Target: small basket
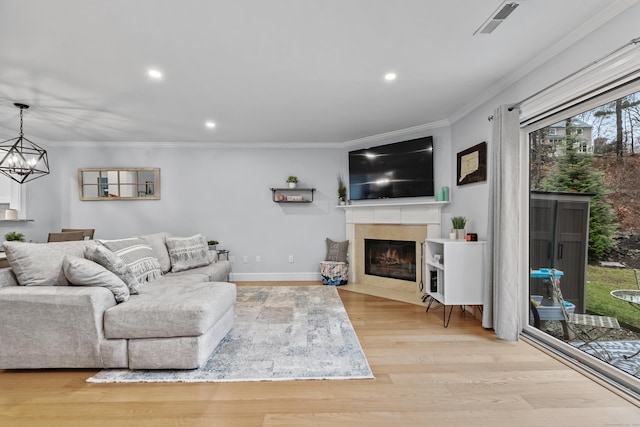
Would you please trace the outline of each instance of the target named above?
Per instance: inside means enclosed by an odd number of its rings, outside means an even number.
[[[348,283],[348,263],[344,262],[328,261],[322,261],[320,264],[322,282],[324,285],[328,285],[337,286],[344,285]]]

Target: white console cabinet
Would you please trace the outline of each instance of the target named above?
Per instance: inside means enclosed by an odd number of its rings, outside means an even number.
[[[435,300],[444,306],[443,324],[447,327],[454,306],[477,305],[483,305],[486,241],[469,242],[464,240],[434,239],[425,239],[425,264],[426,282],[424,286],[425,300],[428,300],[427,312]],[[447,306],[450,306],[447,319]]]

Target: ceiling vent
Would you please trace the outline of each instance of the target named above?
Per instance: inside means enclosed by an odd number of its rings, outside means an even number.
[[[473,35],[480,34],[489,34],[493,32],[524,0],[512,1],[506,0],[501,4],[495,12],[491,14],[489,18],[473,33]]]

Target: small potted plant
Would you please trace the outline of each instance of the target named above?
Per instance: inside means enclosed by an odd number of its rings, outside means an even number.
[[[289,176],[286,181],[288,184],[290,189],[291,188],[295,188],[298,182],[298,178],[297,177],[292,175],[293,176]]]
[[[338,174],[338,178],[337,176],[338,182],[338,194],[340,206],[346,204],[346,200],[347,190],[343,178],[341,174]]]
[[[207,241],[209,248],[209,250],[216,250],[217,247],[218,246],[216,245],[220,243],[216,240],[209,240]]]
[[[462,216],[456,216],[451,218],[452,222],[452,236],[455,232],[455,239],[460,239],[464,240],[465,238],[465,231],[464,229],[466,225],[466,218]]]
[[[13,231],[8,233],[4,235],[5,241],[23,241],[25,240],[24,235],[25,234]]]

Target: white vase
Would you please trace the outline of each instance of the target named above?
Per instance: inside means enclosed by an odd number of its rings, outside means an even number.
[[[287,183],[289,184],[289,188],[294,189],[292,188],[296,188],[296,184],[298,183],[292,182]]]
[[[456,239],[459,240],[465,240],[465,230],[463,229],[457,229],[455,230],[456,234]]]

